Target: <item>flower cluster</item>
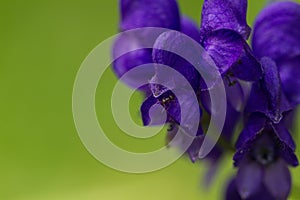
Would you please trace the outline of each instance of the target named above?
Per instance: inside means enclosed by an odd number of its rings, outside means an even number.
[[[226,92],[227,109],[225,122],[219,142],[212,150],[205,159],[210,162],[211,168],[206,177],[207,183],[211,180],[221,158],[226,151],[234,150],[234,165],[237,169],[237,173],[228,186],[225,199],[287,199],[291,189],[291,178],[289,167],[299,165],[295,152],[296,147],[291,131],[295,118],[296,108],[300,101],[300,42],[300,5],[296,3],[287,1],[271,3],[265,7],[257,17],[252,33],[251,45],[247,42],[252,31],[246,21],[247,5],[247,0],[205,0],[202,9],[201,27],[199,27],[189,18],[180,14],[176,0],[120,0],[121,15],[120,30],[126,31],[138,28],[151,27],[160,27],[169,30],[158,35],[151,48],[135,50],[116,58],[117,52],[130,46],[139,46],[145,38],[141,37],[122,37],[115,41],[113,48],[114,61],[113,68],[117,76],[121,77],[130,70],[140,65],[151,63],[166,65],[179,72],[188,82],[197,96],[198,106],[196,110],[189,110],[190,116],[199,113],[198,130],[192,143],[186,151],[193,162],[199,159],[198,155],[212,110],[208,93],[209,87],[204,83],[202,75],[191,64],[181,57],[173,53],[164,51],[162,47],[167,46],[172,49],[184,47],[187,52],[200,62],[208,58],[195,52],[192,44],[187,44],[179,32],[185,34],[201,45],[216,67],[222,78]],[[168,141],[173,139],[182,120],[179,98],[183,100],[186,109],[190,103],[190,98],[186,90],[186,85],[160,70],[160,65],[153,65],[148,66],[147,73],[154,74],[147,85],[139,88],[146,96],[141,108],[142,119],[145,126],[161,123],[150,118],[150,108],[154,105],[161,105],[166,110],[167,116],[166,122],[170,127],[167,136]],[[172,82],[172,88],[154,83],[158,78],[163,82]],[[236,141],[233,141],[236,128],[239,123],[243,125]],[[138,80],[143,74],[131,78],[128,84]],[[175,87],[179,91],[175,95],[172,91]],[[147,38],[147,31],[143,35]]]

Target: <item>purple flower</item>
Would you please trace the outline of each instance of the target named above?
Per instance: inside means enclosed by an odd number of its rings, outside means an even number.
[[[192,42],[182,36],[179,32],[170,31],[162,34],[158,37],[153,47],[152,57],[154,62],[157,63],[154,67],[155,74],[149,84],[152,94],[145,100],[141,108],[144,125],[149,125],[150,120],[149,112],[149,108],[156,104],[159,104],[163,106],[167,112],[167,122],[179,124],[182,120],[187,121],[191,120],[198,113],[202,113],[199,105],[193,106],[194,100],[190,93],[194,94],[198,90],[200,83],[200,75],[190,62],[188,62],[181,57],[173,53],[162,50],[164,48],[172,50],[176,52],[182,52],[183,48],[185,54],[189,54],[192,59],[194,59],[194,63],[196,63],[198,59],[197,54],[193,53],[198,51]],[[181,115],[181,109],[191,109],[188,115],[186,115],[184,119]],[[170,70],[166,70],[161,67],[161,65],[169,66],[177,72],[178,74]],[[179,96],[183,104],[181,106],[178,100]],[[169,89],[165,86],[162,85],[169,85]],[[177,91],[176,95],[172,92]],[[192,91],[189,90],[191,86]],[[154,83],[158,82],[162,84]],[[189,129],[191,127],[185,127]],[[186,81],[185,82],[183,76]]]
[[[138,28],[151,27],[158,27],[180,31],[185,34],[186,34],[195,39],[199,38],[198,33],[198,29],[192,21],[186,17],[180,15],[177,3],[175,0],[120,0],[121,14],[121,18],[119,27],[121,31],[126,31]],[[141,47],[144,41],[149,40],[146,36],[150,34],[153,38],[153,33],[142,32],[138,35],[124,34],[116,40],[113,49],[113,67],[114,71],[118,77],[122,77],[128,71],[140,65],[152,63],[152,49],[143,49],[132,51],[130,51],[130,47]],[[131,81],[136,81],[136,79],[143,78],[144,74],[138,74],[140,75],[132,77],[126,82],[129,86]],[[147,74],[154,74],[154,67],[149,64],[149,69],[144,73]],[[116,56],[120,54],[120,52],[124,52],[124,50],[128,50],[127,53],[118,58]]]
[[[273,197],[269,199],[286,199],[289,194],[291,187],[291,176],[287,165],[294,166],[298,166],[298,160],[294,153],[295,149],[295,144],[289,132],[282,123],[278,124],[275,124],[262,115],[253,113],[249,118],[244,129],[240,135],[236,145],[237,148],[237,152],[234,157],[235,166],[239,168],[235,179],[235,183],[236,190],[242,199],[255,199],[255,196],[268,195]],[[236,194],[231,191],[231,195],[236,196]],[[265,187],[264,191],[260,190]],[[231,185],[231,190],[233,190]]]
[[[273,141],[277,141],[278,146],[274,149],[278,150],[278,152],[286,161],[288,163],[293,166],[297,166],[298,164],[297,158],[294,155],[295,148],[295,144],[292,137],[287,129],[285,128],[284,123],[275,124],[263,115],[259,113],[254,113],[249,116],[246,123],[244,128],[239,137],[236,144],[237,152],[235,155],[235,166],[239,166],[241,160],[246,153],[250,150],[252,146],[259,136],[264,135],[268,135],[273,137],[267,137],[272,139]]]
[[[221,74],[228,74],[237,78],[249,81],[255,81],[259,79],[262,72],[259,64],[254,57],[249,46],[245,40],[248,39],[251,30],[247,24],[246,20],[247,2],[246,0],[236,0],[232,1],[222,0],[205,0],[204,3],[202,13],[202,20],[200,32],[201,32],[201,43],[206,50],[211,56],[220,70]]]
[[[237,184],[236,179],[233,179],[229,182],[228,187],[225,195],[225,199],[228,200],[242,200],[242,198],[239,193],[237,188]],[[265,187],[264,185],[260,185],[260,186],[259,190],[255,194],[248,198],[246,199],[249,200],[275,200],[275,199],[269,192]]]
[[[246,112],[250,113],[255,112],[259,112],[264,114],[268,117],[275,123],[279,123],[281,120],[284,112],[292,110],[293,107],[290,104],[282,90],[282,83],[279,75],[278,68],[275,62],[267,57],[261,58],[261,65],[264,71],[263,77],[253,85],[249,100],[246,108]]]
[[[300,73],[300,29],[298,28],[300,19],[300,5],[294,2],[278,2],[269,5],[260,13],[255,22],[252,42],[253,50],[257,58],[265,57],[269,57],[275,61],[278,67],[283,89],[289,100],[293,103],[300,103],[300,93],[299,89],[300,83],[299,79],[294,77],[299,77]]]
[[[180,29],[180,16],[178,6],[176,0],[120,0],[121,13],[121,17],[120,30],[123,31],[129,30],[137,28],[148,27],[160,27],[178,30]]]
[[[243,0],[235,0],[231,1],[223,0],[205,0],[203,7],[202,14],[201,33],[202,37],[210,33],[211,32],[224,29],[228,30],[232,30],[241,35],[244,39],[248,39],[251,29],[247,24],[246,20],[247,6],[247,1]]]
[[[242,199],[254,199],[260,196],[270,196],[270,199],[286,199],[290,192],[291,186],[291,176],[287,165],[298,166],[298,160],[294,153],[295,149],[295,144],[291,135],[285,125],[284,118],[292,109],[283,92],[282,91],[281,82],[277,66],[271,59],[266,57],[261,59],[261,64],[264,71],[263,77],[257,82],[253,86],[246,110],[246,115],[247,121],[243,130],[240,134],[236,146],[237,151],[234,157],[235,166],[239,168],[235,180],[229,187],[226,198],[230,199],[230,195],[237,196],[237,194],[231,191],[236,190]],[[235,184],[236,189],[231,185]],[[260,188],[265,188],[264,192]]]
[[[210,162],[210,168],[204,181],[208,184],[214,176],[221,158],[228,151],[235,151],[234,158],[234,165],[237,169],[237,175],[229,182],[225,199],[286,199],[290,193],[292,181],[289,167],[298,165],[298,160],[295,154],[296,145],[289,130],[293,125],[295,118],[295,108],[300,102],[299,80],[300,72],[300,30],[298,26],[300,19],[300,5],[292,2],[279,2],[268,5],[257,17],[253,31],[252,46],[247,43],[251,30],[246,20],[247,8],[247,0],[204,0],[201,25],[199,29],[191,19],[181,15],[176,0],[120,0],[121,19],[119,29],[123,31],[146,27],[159,27],[167,29],[155,36],[150,48],[130,51],[131,47],[141,47],[151,34],[147,30],[141,31],[141,35],[124,34],[115,41],[113,48],[113,68],[117,76],[121,77],[129,71],[140,65],[149,64],[147,69],[126,79],[126,84],[131,85],[147,77],[147,85],[140,88],[145,93],[145,99],[141,107],[141,116],[145,126],[158,125],[168,123],[170,127],[167,134],[167,141],[186,151],[193,163],[199,159],[199,152],[205,135],[206,127],[213,111],[210,100],[209,92],[213,85],[209,85],[203,80],[211,75],[210,71],[216,70],[220,75],[225,86],[227,109],[225,124],[219,141],[205,160]],[[234,135],[236,127],[243,118],[243,128],[234,147]],[[117,55],[127,50],[127,53],[117,59]],[[193,127],[198,127],[195,134],[191,134]],[[171,71],[166,70],[163,66],[169,66]],[[189,40],[184,34],[194,40]],[[199,50],[199,44],[204,48]],[[190,145],[191,137],[193,141]]]
[[[235,165],[238,169],[237,177],[229,184],[226,197],[228,199],[286,199],[290,193],[291,185],[291,176],[287,165],[298,166],[298,160],[294,153],[295,149],[295,144],[288,128],[292,126],[291,123],[294,106],[299,103],[299,94],[297,76],[299,73],[300,44],[300,31],[295,27],[298,23],[300,19],[300,6],[292,2],[281,2],[271,4],[264,9],[257,18],[254,28],[252,44],[255,57],[259,59],[263,70],[263,75],[258,81],[253,84],[252,90],[247,104],[245,116],[247,121],[243,130],[240,134],[236,145],[237,151],[234,157]]]
[[[146,94],[146,98],[141,107],[142,118],[144,125],[153,125],[162,124],[169,122],[180,124],[182,118],[187,121],[202,113],[198,104],[199,109],[191,110],[190,115],[181,116],[181,107],[188,108],[195,108],[193,99],[187,90],[189,90],[176,75],[172,76],[168,73],[165,76],[159,65],[152,64],[145,70],[139,74],[135,74],[126,79],[127,85],[132,85],[140,79],[144,79],[151,74],[153,78],[150,80],[148,85],[141,88]],[[173,0],[120,0],[121,12],[121,17],[120,30],[124,31],[137,28],[150,27],[158,27],[176,30],[187,35],[199,43],[200,37],[198,27],[192,20],[185,16],[181,16],[178,9],[177,2]],[[185,46],[192,50],[191,45],[187,44],[186,39],[181,39],[176,32],[166,32],[158,37],[155,43],[153,43],[153,49],[143,49],[129,52],[114,60],[113,68],[117,76],[121,77],[130,70],[140,65],[151,63],[155,63],[170,66],[184,76],[195,91],[199,88],[200,80],[199,74],[193,66],[181,57],[171,53],[161,50],[161,47],[176,42],[175,48]],[[147,31],[141,31],[141,35],[129,35],[131,34],[122,35],[115,43],[113,49],[113,55],[114,59],[124,49],[130,50],[130,46],[140,47],[144,40],[149,40]],[[163,111],[162,106],[166,112],[168,119],[161,119]],[[168,83],[169,88],[154,82]],[[180,106],[178,99],[182,99],[185,104]],[[175,89],[178,91],[176,95],[173,93]],[[154,106],[156,110],[149,110]]]

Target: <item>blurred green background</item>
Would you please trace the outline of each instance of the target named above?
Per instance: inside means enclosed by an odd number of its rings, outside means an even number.
[[[72,116],[72,89],[76,74],[83,60],[96,45],[117,32],[119,14],[118,9],[118,2],[114,0],[88,0],[84,1],[72,0],[0,0],[0,93],[0,199],[7,200],[69,200],[109,199],[114,200],[162,199],[166,200],[195,199],[220,199],[227,178],[234,172],[229,155],[223,163],[211,188],[204,188],[201,181],[207,167],[204,163],[193,164],[186,158],[182,158],[169,167],[153,173],[138,175],[121,173],[106,167],[92,157],[83,146],[76,132]],[[146,141],[137,140],[123,134],[114,123],[110,110],[110,95],[116,80],[112,72],[108,70],[102,80],[97,91],[97,108],[98,116],[108,135],[116,144],[126,149],[134,151],[147,151],[164,144],[164,134],[160,134]],[[190,16],[199,23],[202,1],[197,0],[180,0],[181,12]],[[255,16],[264,5],[263,1],[249,0],[248,22],[252,24]],[[135,95],[130,104],[133,118],[139,122],[138,110],[141,99],[139,95]],[[295,182],[300,185],[299,175],[300,169],[293,169]]]

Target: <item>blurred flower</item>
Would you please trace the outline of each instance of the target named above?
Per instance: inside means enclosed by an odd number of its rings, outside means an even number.
[[[265,8],[258,16],[255,22],[252,43],[254,53],[257,58],[265,57],[269,57],[275,61],[278,67],[283,89],[287,97],[292,103],[296,104],[300,103],[300,94],[299,90],[300,82],[298,78],[300,74],[300,29],[298,28],[300,19],[300,5],[294,2],[284,1],[282,2],[272,3]]]

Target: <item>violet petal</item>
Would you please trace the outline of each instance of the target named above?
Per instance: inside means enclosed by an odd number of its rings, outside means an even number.
[[[265,171],[264,178],[264,183],[269,192],[277,199],[287,199],[291,189],[291,176],[289,170],[286,165],[287,164],[280,160],[279,161],[267,167]]]
[[[292,109],[291,105],[287,100],[282,90],[281,83],[277,66],[270,58],[265,57],[261,59],[261,63],[264,71],[263,79],[261,81],[254,84],[251,92],[249,100],[247,105],[246,112],[259,112],[264,113],[268,117],[275,123],[279,123],[283,116],[283,113]]]
[[[139,41],[131,35],[127,34],[128,35],[123,35],[116,40],[113,46],[113,69],[117,76],[120,78],[129,71],[134,68],[141,65],[145,64],[152,63],[152,49],[142,49],[130,51],[131,47],[134,49],[140,46]],[[145,78],[150,77],[154,75],[154,65],[149,65],[147,70],[139,71],[143,74],[138,74],[132,73],[127,76],[125,82],[129,85],[135,85],[131,82],[138,82],[138,80],[145,80]],[[119,55],[124,54],[121,56]]]
[[[232,30],[236,32],[241,35],[244,39],[248,39],[251,30],[246,21],[247,5],[247,0],[230,0],[232,1],[224,0],[205,0],[203,6],[202,14],[201,33],[203,35],[209,34],[211,32],[221,29],[227,29]]]
[[[244,47],[245,42],[244,40],[240,35],[233,31],[224,29],[220,29],[211,33],[211,34],[204,39],[203,44],[203,45],[205,49],[211,57],[212,57],[219,69],[222,74],[226,72],[232,65],[238,61],[242,54]]]
[[[194,39],[195,41],[200,42],[200,32],[198,27],[196,23],[191,19],[186,16],[182,16],[181,19],[181,27],[180,32],[181,32]]]
[[[176,30],[180,30],[180,19],[178,6],[176,0],[120,0],[121,8],[121,20],[120,29],[123,31],[137,28],[148,27],[159,27],[172,29]]]
[[[258,163],[249,161],[245,161],[240,167],[238,171],[236,179],[237,189],[242,199],[246,199],[256,194],[259,190],[262,183],[263,175],[263,170],[261,166]]]
[[[266,122],[266,120],[264,116],[255,113],[250,116],[244,128],[240,134],[238,139],[236,143],[236,148],[239,149],[243,147],[245,143],[247,143],[255,138],[255,136],[263,130],[265,126]]]
[[[252,45],[255,55],[259,58],[266,56],[270,57],[277,62],[283,60],[294,57],[300,54],[300,29],[298,28],[300,19],[300,4],[293,2],[280,2],[276,3],[273,3],[268,6],[261,12],[257,18],[255,23],[253,37],[252,41]]]
[[[299,104],[300,102],[300,79],[296,77],[300,77],[300,56],[297,56],[297,57],[283,61],[278,63],[280,76],[282,81],[282,86],[287,98],[294,104]]]
[[[200,75],[197,70],[192,64],[195,63],[199,63],[196,61],[200,60],[198,52],[194,46],[193,40],[188,37],[178,32],[174,31],[170,31],[162,34],[158,37],[154,45],[153,54],[153,59],[155,63],[162,64],[170,67],[174,69],[183,75],[189,82],[196,91],[199,87],[200,81]],[[183,57],[187,57],[194,62],[192,63],[188,62],[187,60],[183,59]],[[176,52],[180,55],[170,52],[170,51]],[[166,51],[162,49],[168,49],[169,51]],[[167,74],[164,76],[168,76]]]
[[[236,184],[236,180],[234,179],[232,179],[229,183],[226,190],[226,198],[224,199],[229,200],[242,200],[242,199],[239,194],[237,188]]]

